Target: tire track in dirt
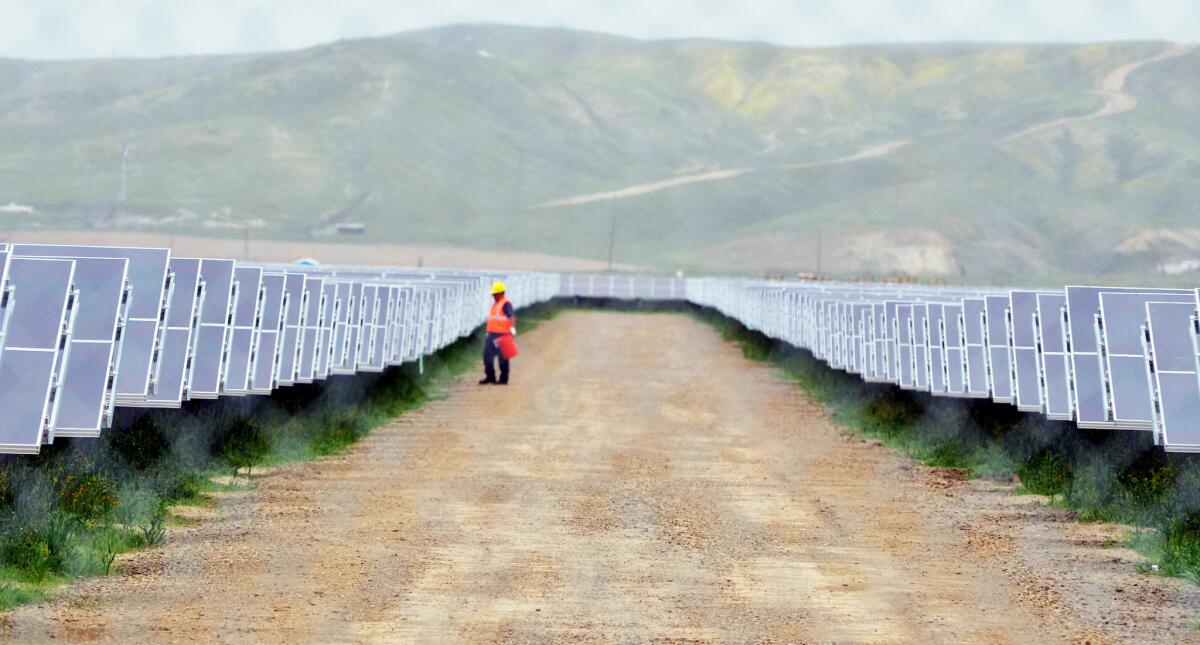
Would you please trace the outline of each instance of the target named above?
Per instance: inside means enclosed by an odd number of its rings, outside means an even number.
[[[165,546],[121,558],[119,575],[80,582],[55,601],[4,615],[3,635],[25,641],[181,642],[193,640],[303,642],[555,641],[806,642],[1099,642],[1197,639],[1188,624],[1200,605],[1196,588],[1133,573],[1133,554],[1101,545],[1120,528],[1075,524],[996,483],[964,481],[952,472],[929,470],[836,428],[827,413],[769,367],[748,362],[701,323],[682,316],[570,312],[525,337],[512,386],[479,388],[468,375],[448,395],[372,434],[344,457],[277,468],[259,477],[255,490],[230,494],[193,527],[173,528]]]

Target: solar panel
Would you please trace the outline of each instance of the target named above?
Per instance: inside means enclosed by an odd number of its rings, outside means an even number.
[[[853,320],[852,303],[845,301],[838,301],[835,305],[835,310],[837,321],[837,336],[836,349],[839,369],[849,371],[852,354],[851,345],[854,339],[852,328]],[[795,338],[788,331],[787,342],[793,345],[797,344]],[[784,305],[785,314],[795,308],[790,302]]]
[[[883,376],[885,380],[899,385],[897,334],[898,323],[897,314],[897,308],[901,303],[894,301],[886,301],[884,305],[884,332],[883,355]]]
[[[346,351],[340,369],[343,374],[354,374],[357,370],[363,327],[363,318],[368,298],[364,295],[365,285],[361,282],[357,281],[352,283],[351,290],[351,302],[348,323],[348,334]]]
[[[870,317],[873,310],[870,304],[854,303],[851,308],[851,326],[852,340],[850,346],[850,356],[847,364],[854,373],[862,373],[865,368],[866,357],[867,353],[864,344],[864,327],[870,325]]]
[[[362,295],[361,320],[359,325],[360,331],[356,360],[358,366],[364,366],[369,362],[374,338],[374,321],[378,304],[378,295],[379,287],[373,284],[363,285]]]
[[[410,286],[400,287],[399,298],[399,306],[396,314],[397,324],[394,333],[394,341],[390,363],[394,365],[401,365],[409,359],[410,327],[413,315],[415,290]]]
[[[431,310],[431,304],[428,290],[422,287],[414,287],[414,299],[413,320],[410,326],[410,332],[412,336],[410,344],[411,359],[415,360],[425,352],[426,343],[431,331],[428,324]],[[612,281],[607,279],[604,283],[609,283]]]
[[[913,337],[914,386],[917,390],[930,391],[929,331],[927,325],[928,308],[922,303],[918,303],[911,306]]]
[[[429,346],[433,334],[432,323],[433,304],[430,290],[423,286],[418,286],[415,291],[416,299],[416,304],[414,324],[412,328],[413,335],[412,356],[414,360],[419,356],[424,354]]]
[[[896,332],[896,347],[898,363],[898,375],[899,385],[904,389],[915,389],[915,373],[913,349],[912,304],[897,304],[895,309],[897,325]]]
[[[298,372],[296,378],[298,382],[309,383],[315,379],[318,349],[321,331],[321,315],[324,303],[323,288],[325,278],[313,276],[306,276],[304,283],[303,315],[302,319],[303,329],[300,345]]]
[[[947,379],[947,370],[945,358],[944,315],[944,305],[937,303],[926,304],[929,356],[929,365],[930,391],[935,394],[944,394],[949,392],[949,387]]]
[[[1011,403],[1013,399],[1013,382],[1010,358],[1011,352],[1008,328],[1008,315],[1010,296],[989,296],[985,298],[986,320],[986,336],[989,370],[989,379],[992,385],[994,401],[1005,403]]]
[[[815,347],[814,354],[831,366],[834,361],[834,341],[836,333],[836,322],[834,312],[836,302],[824,298],[814,301],[813,307],[817,317],[818,324],[817,337],[814,343]]]
[[[814,323],[813,333],[808,344],[813,355],[821,360],[828,361],[828,338],[829,330],[827,301],[821,300],[814,300],[807,304]]]
[[[388,365],[392,350],[391,345],[393,337],[391,333],[392,329],[395,324],[399,295],[399,287],[395,285],[390,285],[381,299],[381,316],[378,320],[376,332],[377,338],[377,348],[371,363],[385,369]]]
[[[334,356],[337,325],[337,321],[341,314],[342,304],[339,295],[342,289],[340,284],[328,281],[324,281],[323,286],[323,306],[321,318],[321,328],[320,341],[317,351],[316,378],[323,379],[329,375],[329,368]]]
[[[1178,303],[1150,302],[1146,304],[1147,318],[1146,337],[1148,344],[1149,366],[1154,380],[1156,396],[1153,402],[1154,428],[1158,442],[1170,451],[1193,452],[1200,451],[1200,376],[1197,369],[1197,303]]]
[[[399,365],[403,363],[402,340],[406,301],[407,295],[411,290],[404,286],[396,286],[393,298],[393,303],[388,332],[387,354],[385,360],[388,365]]]
[[[126,325],[123,335],[115,385],[116,399],[119,405],[135,404],[144,401],[149,393],[152,368],[159,331],[159,325],[167,282],[167,266],[170,253],[169,249],[151,248],[16,244],[11,248],[14,255],[51,258],[78,257],[126,258],[128,262],[128,279],[130,286]]]
[[[846,369],[846,302],[838,299],[823,300],[823,305],[829,328],[826,343],[829,354],[828,360],[829,366],[835,369]],[[774,315],[780,319],[780,337],[787,342],[788,334],[786,328],[787,311],[792,307],[791,295],[787,295],[779,304]]]
[[[943,336],[946,348],[944,360],[946,365],[947,387],[947,393],[954,396],[967,396],[966,369],[966,363],[962,325],[962,318],[963,308],[961,304],[944,304],[943,309]]]
[[[407,345],[408,351],[407,360],[415,360],[424,353],[424,341],[427,336],[427,328],[426,324],[429,308],[428,291],[414,286],[413,299],[410,314],[410,320],[407,326]]]
[[[884,349],[885,339],[886,311],[883,303],[871,303],[870,323],[867,327],[870,344],[869,355],[870,361],[867,370],[864,374],[864,379],[870,382],[885,382],[884,359],[885,354]]]
[[[169,264],[171,275],[171,287],[167,297],[167,307],[161,345],[157,357],[152,392],[147,398],[147,405],[169,408],[179,407],[182,403],[191,366],[192,336],[196,321],[197,306],[202,296],[201,272],[201,260],[192,258],[171,258]]]
[[[353,360],[349,355],[351,338],[350,325],[351,316],[357,309],[356,304],[353,300],[354,291],[352,282],[336,282],[337,303],[336,322],[333,333],[333,344],[328,367],[329,374],[338,374],[347,373],[344,366]]]
[[[69,342],[65,350],[59,377],[59,387],[51,420],[51,436],[95,437],[100,434],[101,428],[110,424],[113,407],[112,387],[119,327],[124,316],[127,295],[126,278],[128,261],[123,258],[81,258],[75,260],[74,280],[76,291],[73,307],[74,315]]]
[[[874,370],[874,340],[873,336],[874,318],[874,305],[870,303],[860,303],[859,308],[858,332],[859,358],[859,374],[865,381],[870,381]]]
[[[1100,353],[1100,339],[1097,332],[1100,309],[1100,293],[1177,293],[1177,290],[1066,286],[1069,353],[1071,359],[1077,424],[1084,428],[1111,428],[1107,385],[1104,380],[1105,367]]]
[[[1150,294],[1101,292],[1100,297],[1100,336],[1102,343],[1107,394],[1109,420],[1118,428],[1153,430],[1153,415],[1150,381],[1144,351],[1142,330],[1146,322],[1146,302],[1178,302],[1194,307],[1194,293],[1180,290],[1173,294],[1163,293]]]
[[[455,318],[447,313],[451,308],[451,303],[454,298],[454,289],[443,285],[433,286],[434,306],[432,316],[432,329],[434,330],[429,347],[430,351],[436,351],[448,344],[450,340],[456,336]]]
[[[295,383],[298,375],[302,325],[305,303],[305,274],[287,272],[284,285],[285,299],[284,326],[280,341],[278,365],[277,384],[281,386],[287,386]]]
[[[445,291],[438,287],[421,285],[426,294],[427,305],[424,311],[424,316],[422,346],[421,354],[432,353],[440,347],[440,343],[444,333],[444,320],[439,326],[440,315],[444,308]]]
[[[1014,396],[1017,407],[1023,411],[1041,411],[1043,406],[1036,327],[1036,321],[1038,309],[1038,291],[1011,291],[1010,296],[1010,320],[1012,336],[1012,357],[1014,376]]]
[[[257,327],[257,319],[261,304],[261,287],[263,270],[257,267],[237,266],[234,271],[235,285],[232,324],[230,329],[223,388],[224,394],[243,395],[249,393],[254,341]]]
[[[392,313],[394,309],[395,286],[380,286],[378,290],[378,303],[376,307],[373,324],[371,346],[370,352],[364,364],[367,369],[374,371],[382,371],[386,366],[389,338],[388,334]]]
[[[831,365],[838,369],[845,369],[846,351],[845,351],[847,303],[840,301],[833,301],[828,304],[831,328],[830,349],[830,357]],[[777,315],[783,316],[785,312],[782,308],[788,305],[783,304]]]
[[[967,395],[976,398],[986,398],[992,396],[988,375],[989,370],[985,345],[985,300],[981,298],[967,298],[962,300],[967,382]]]
[[[225,354],[232,317],[234,286],[235,261],[226,259],[203,259],[200,266],[200,278],[203,285],[203,297],[199,307],[199,318],[192,349],[191,372],[187,380],[187,394],[188,398],[213,399],[219,395],[224,374]]]
[[[1069,363],[1066,348],[1065,313],[1066,299],[1063,294],[1039,293],[1037,297],[1036,322],[1037,342],[1040,348],[1040,373],[1045,386],[1045,400],[1043,410],[1049,419],[1070,421],[1074,415]]]
[[[0,355],[0,440],[0,451],[11,453],[36,453],[47,436],[55,373],[60,347],[65,337],[72,292],[75,265],[72,260],[14,257],[9,260],[8,279],[12,290],[8,304],[8,322]]]
[[[283,310],[284,306],[286,274],[281,273],[264,273],[261,278],[262,294],[258,324],[256,328],[256,338],[252,360],[252,374],[250,391],[255,394],[265,395],[271,393],[275,386],[275,376],[277,372],[279,343],[284,321]]]

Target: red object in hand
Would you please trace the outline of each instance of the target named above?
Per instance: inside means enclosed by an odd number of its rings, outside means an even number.
[[[519,351],[514,337],[510,334],[503,334],[495,340],[496,345],[504,359],[508,360],[518,355]]]

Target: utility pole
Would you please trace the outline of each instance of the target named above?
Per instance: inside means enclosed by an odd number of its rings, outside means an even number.
[[[901,167],[897,162],[894,166],[894,184],[895,182],[894,209],[895,217],[899,219],[900,213],[901,185]]]
[[[249,224],[244,222],[242,227],[243,231],[243,259],[248,261],[250,259],[249,246]]]
[[[120,185],[117,200],[119,205],[125,204],[127,197],[128,152],[128,143],[122,143],[120,175]]]
[[[816,275],[821,275],[822,271],[822,230],[818,229],[816,239]]]
[[[615,237],[617,225],[616,216],[616,211],[614,210],[611,217],[610,236],[608,252],[608,271],[613,272],[613,258],[615,241]]]
[[[515,211],[519,212],[523,209],[524,195],[524,177],[525,151],[523,146],[518,146],[518,161],[517,184],[517,193]]]

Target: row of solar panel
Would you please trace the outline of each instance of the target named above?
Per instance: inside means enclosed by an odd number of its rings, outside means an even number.
[[[857,374],[867,381],[893,383],[901,387],[944,396],[987,398],[1059,420],[1071,420],[1085,428],[1153,431],[1157,442],[1169,451],[1200,452],[1200,290],[1121,288],[1070,286],[1062,290],[993,290],[817,282],[801,283],[700,279],[688,281],[687,297],[696,303],[713,307],[770,336],[807,349],[833,367]]]
[[[654,300],[681,300],[685,297],[687,280],[680,278],[668,278],[643,276],[604,274],[562,274],[560,284],[560,295],[566,297],[608,298]]]
[[[57,436],[96,436],[110,424],[116,406],[177,407],[184,401],[230,395],[267,394],[279,387],[401,364],[437,350],[474,329],[486,318],[489,282],[501,278],[512,284],[514,304],[521,306],[555,296],[559,286],[557,277],[547,274],[256,265],[224,259],[172,258],[169,249],[42,245],[0,245],[0,411],[0,453],[34,453]]]

